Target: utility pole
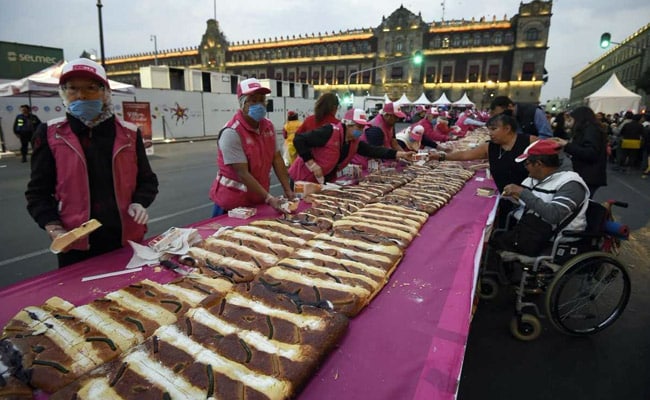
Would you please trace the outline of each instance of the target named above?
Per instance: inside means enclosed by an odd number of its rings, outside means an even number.
[[[101,60],[101,64],[104,69],[106,69],[105,64],[104,42],[103,33],[102,12],[102,5],[101,0],[97,0],[97,4],[99,25],[99,34],[100,44]]]
[[[157,36],[155,35],[150,35],[150,40],[154,42],[154,65],[157,66],[158,64],[158,59],[157,40]]]

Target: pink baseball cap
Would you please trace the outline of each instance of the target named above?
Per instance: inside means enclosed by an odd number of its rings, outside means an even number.
[[[344,125],[350,125],[353,123],[360,125],[367,125],[371,122],[368,121],[366,113],[361,109],[349,109],[345,114],[342,120]]]
[[[105,87],[110,89],[109,84],[105,70],[101,65],[89,59],[83,58],[73,60],[67,63],[63,66],[59,80],[59,84],[62,85],[72,78],[87,78],[101,82]]]
[[[526,160],[529,156],[534,155],[550,155],[559,154],[561,146],[557,142],[553,140],[545,139],[541,139],[534,142],[527,147],[522,154],[516,157],[515,160],[517,162],[522,162]]]
[[[426,109],[424,105],[417,105],[415,109],[415,111],[419,113],[420,112],[425,111]]]
[[[423,136],[424,131],[424,127],[420,125],[417,125],[410,130],[409,136],[412,141],[421,141]]]
[[[394,115],[399,118],[404,118],[407,116],[400,110],[399,105],[395,105],[394,103],[386,103],[383,108],[383,110],[382,110],[384,114],[390,114]]]
[[[237,98],[241,97],[245,95],[249,95],[254,93],[258,93],[267,94],[271,93],[270,89],[263,86],[261,84],[256,78],[249,78],[240,82],[237,87]]]

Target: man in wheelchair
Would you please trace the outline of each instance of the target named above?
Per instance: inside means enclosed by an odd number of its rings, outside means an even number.
[[[584,181],[577,173],[560,169],[559,153],[561,149],[555,141],[544,139],[533,143],[514,161],[524,162],[529,175],[520,185],[510,184],[505,186],[502,196],[520,204],[520,208],[513,214],[517,222],[512,228],[495,234],[490,241],[490,246],[498,251],[504,250],[529,256],[539,256],[545,248],[549,247],[551,239],[559,233],[566,230],[575,231],[584,231],[586,227],[586,213],[589,202],[589,191]]]

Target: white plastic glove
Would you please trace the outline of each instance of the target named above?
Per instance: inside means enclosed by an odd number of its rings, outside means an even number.
[[[306,165],[309,170],[313,173],[316,179],[320,184],[324,184],[325,181],[322,169],[317,163],[312,160],[310,160]]]
[[[147,223],[149,217],[147,212],[145,208],[141,204],[137,203],[131,203],[128,207],[128,214],[133,218],[136,223],[143,225]]]

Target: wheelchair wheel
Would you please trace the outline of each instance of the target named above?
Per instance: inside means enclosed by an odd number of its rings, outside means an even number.
[[[492,300],[496,298],[499,291],[499,287],[498,283],[495,279],[488,277],[481,277],[480,282],[479,299]]]
[[[531,314],[525,313],[520,316],[513,316],[510,323],[510,330],[512,335],[517,339],[524,341],[531,341],[536,339],[541,335],[542,327],[539,318]]]
[[[613,324],[623,312],[629,299],[631,288],[629,275],[624,266],[610,254],[599,252],[589,252],[570,259],[555,276],[547,291],[546,298],[546,311],[553,325],[559,330],[565,333],[575,335],[589,335],[600,331]]]

